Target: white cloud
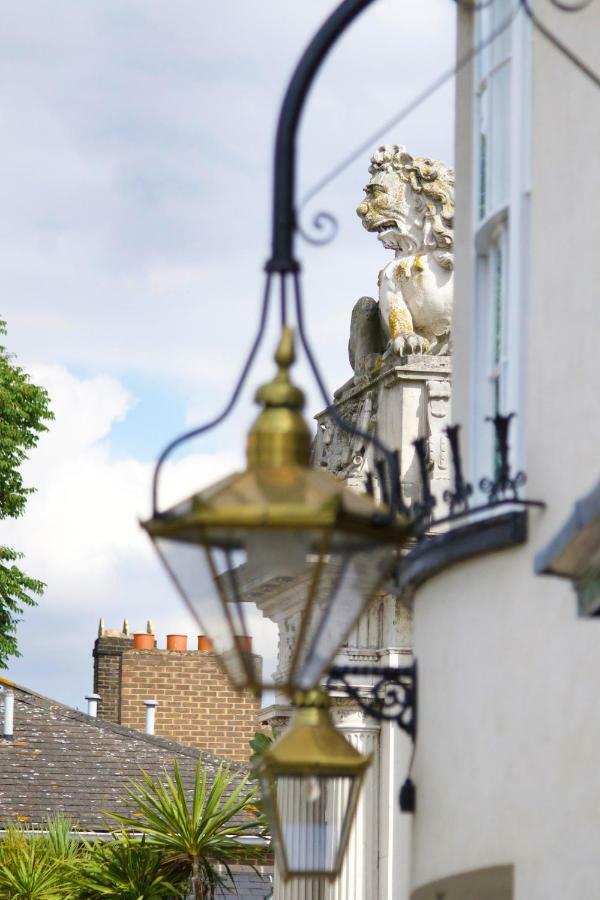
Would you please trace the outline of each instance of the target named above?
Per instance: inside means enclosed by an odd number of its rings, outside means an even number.
[[[76,4],[69,0],[42,0],[33,6],[20,0],[3,0],[0,40],[0,116],[2,123],[0,198],[0,276],[9,347],[52,393],[57,420],[32,457],[27,476],[40,488],[22,522],[6,523],[0,533],[27,552],[26,569],[49,582],[48,592],[20,629],[25,658],[14,665],[14,676],[70,700],[90,687],[92,642],[99,615],[115,626],[126,615],[137,628],[152,616],[161,630],[194,629],[153,559],[136,519],[148,512],[151,466],[127,450],[111,456],[111,429],[130,414],[135,401],[122,384],[153,379],[184,394],[192,425],[219,411],[230,393],[255,328],[263,280],[262,265],[268,253],[273,141],[278,108],[293,65],[327,12],[322,0],[228,0],[208,7],[197,0],[106,0]],[[378,0],[349,29],[326,62],[308,101],[299,141],[299,195],[452,62],[455,6],[447,0],[422,0],[417,4]],[[351,306],[359,296],[376,292],[376,274],[385,257],[377,240],[363,231],[354,212],[367,175],[367,153],[305,210],[305,222],[316,208],[331,209],[340,220],[340,236],[332,246],[318,250],[299,241],[298,253],[304,264],[307,326],[331,390],[349,377],[346,349]],[[209,444],[213,454],[178,459],[165,469],[165,496],[175,498],[206,475],[208,481],[228,470],[245,425],[253,414],[252,389],[270,375],[275,333],[272,327],[234,419]],[[387,136],[412,150],[452,161],[452,86],[447,87]],[[301,359],[296,380],[308,389],[309,412],[323,406]],[[99,375],[78,380],[73,369]],[[156,435],[139,438],[150,447]]]
[[[149,541],[139,527],[139,519],[150,514],[150,488],[153,466],[133,458],[113,459],[110,453],[110,433],[114,424],[122,420],[134,404],[134,400],[116,379],[107,376],[79,379],[62,367],[35,365],[28,368],[33,381],[45,386],[56,418],[23,468],[25,480],[38,488],[29,502],[26,516],[14,523],[5,523],[4,539],[13,541],[26,553],[28,562],[52,588],[67,597],[81,595],[81,585],[93,580],[95,593],[102,589],[101,580],[108,577],[117,562],[137,557],[149,558]],[[241,461],[231,453],[192,454],[174,463],[165,463],[161,481],[161,500],[166,506],[237,468]]]
[[[153,618],[161,632],[183,630],[193,634],[197,629],[162,573],[148,539],[139,526],[139,518],[149,515],[152,466],[133,458],[113,459],[110,452],[110,429],[126,416],[135,401],[115,378],[103,376],[80,380],[61,366],[32,365],[29,369],[32,379],[48,389],[56,418],[23,468],[26,482],[37,488],[22,519],[0,523],[0,540],[24,552],[23,569],[48,583],[47,590],[37,609],[30,611],[18,634],[25,657],[11,666],[11,673],[33,687],[56,683],[60,696],[70,696],[74,688],[72,675],[77,672],[77,697],[91,679],[90,654],[98,617],[103,616],[113,627],[121,624],[123,617],[129,618],[132,628],[143,629],[147,618]],[[165,464],[161,485],[162,504],[167,505],[239,468],[241,460],[233,453],[195,454]],[[65,650],[61,636],[69,636],[69,671],[60,676],[55,667]],[[40,629],[47,637],[47,623],[58,640],[44,641],[41,660],[38,647]]]
[[[5,0],[0,53],[4,46],[0,108],[3,124],[0,241],[0,275],[12,346],[20,355],[119,375],[124,367],[187,384],[191,394],[207,382],[216,392],[226,376],[214,378],[219,353],[232,369],[245,348],[249,324],[255,317],[261,291],[261,268],[268,251],[273,136],[278,107],[294,61],[326,13],[321,0],[292,4],[271,0],[228,0],[207,10],[195,0],[181,0],[171,7],[154,0],[75,4],[66,0],[36,5],[36,16],[19,0]],[[417,6],[382,0],[364,13],[335,47],[310,95],[300,134],[299,194],[450,63],[453,52],[453,5],[447,0],[423,0]],[[343,367],[350,308],[363,272],[374,285],[381,248],[362,231],[354,212],[367,171],[367,154],[321,198],[340,217],[339,264],[326,249],[313,253],[301,243],[298,251],[315,272],[313,293],[319,309],[338,317],[345,338],[333,346],[314,326],[316,349],[333,365],[332,381]],[[452,156],[452,95],[442,92],[389,136],[424,154]]]

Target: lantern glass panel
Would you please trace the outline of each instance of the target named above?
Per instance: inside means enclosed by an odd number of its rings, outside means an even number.
[[[358,798],[362,776],[348,776],[314,775],[278,775],[273,779],[274,801],[277,808],[272,820],[275,827],[275,844],[279,862],[285,876],[308,877],[312,876],[335,877],[340,869]]]
[[[249,681],[244,662],[244,646],[240,638],[248,634],[244,611],[239,600],[237,585],[237,570],[245,560],[245,555],[238,549],[230,547],[224,556],[225,566],[230,570],[223,576],[223,560],[215,559],[215,554],[205,550],[204,546],[186,541],[160,538],[155,541],[158,552],[187,605],[197,622],[202,633],[210,637],[216,654],[220,659],[233,683],[239,687],[245,686]],[[222,578],[226,578],[219,591],[216,586]]]
[[[257,686],[262,682],[262,672],[257,669],[258,662],[253,655],[248,638],[254,638],[254,650],[262,656],[270,675],[276,664],[277,628],[275,623],[264,618],[255,601],[256,596],[263,598],[270,592],[283,589],[287,583],[296,583],[307,563],[309,537],[307,532],[285,532],[263,529],[210,530],[210,545],[206,545],[207,533],[194,528],[178,539],[155,538],[155,545],[166,567],[203,633],[212,639],[215,653],[236,687],[241,688],[251,684]]]
[[[309,689],[316,684],[361,614],[392,567],[395,557],[394,549],[389,545],[381,545],[361,538],[333,532],[330,551],[322,556],[319,578],[315,579],[314,594],[311,605],[307,607],[306,622],[297,644],[293,678],[294,685],[302,689]],[[315,566],[320,561],[315,557]]]

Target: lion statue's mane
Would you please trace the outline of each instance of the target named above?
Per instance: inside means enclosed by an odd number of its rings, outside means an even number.
[[[400,144],[382,146],[372,155],[369,171],[372,175],[382,172],[397,173],[402,180],[408,183],[414,192],[416,210],[423,214],[423,246],[437,249],[433,255],[439,265],[451,271],[454,265],[452,252],[453,246],[454,190],[455,181],[453,169],[442,162],[425,157],[414,157]],[[394,218],[394,209],[389,207],[390,218]]]

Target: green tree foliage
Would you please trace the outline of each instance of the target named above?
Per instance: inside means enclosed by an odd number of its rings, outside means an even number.
[[[253,763],[261,757],[265,750],[272,746],[277,737],[277,732],[273,728],[271,737],[263,732],[256,732],[253,738],[249,741],[249,745],[252,751],[250,758],[250,762]]]
[[[226,767],[221,767],[214,776],[212,786],[208,789],[206,772],[198,761],[192,795],[188,798],[176,761],[171,776],[166,770],[162,779],[154,780],[144,772],[144,782],[133,782],[127,792],[133,811],[131,816],[111,814],[126,829],[146,835],[150,844],[162,851],[165,864],[172,876],[190,877],[195,900],[212,900],[216,888],[227,883],[219,871],[219,865],[226,872],[232,884],[231,863],[247,863],[259,855],[256,847],[250,848],[239,840],[243,837],[257,837],[262,831],[265,823],[256,806],[256,788],[249,785],[247,777],[241,778]]]
[[[35,489],[24,484],[20,469],[21,465],[38,442],[40,434],[48,429],[45,423],[54,418],[49,406],[49,397],[44,389],[31,383],[27,374],[15,363],[12,355],[0,344],[0,519],[17,518],[23,514],[29,496]],[[41,595],[45,586],[42,582],[25,574],[16,564],[23,556],[18,551],[5,546],[0,546],[0,668],[6,668],[9,657],[19,655],[16,636],[16,627],[25,606],[36,606],[35,595]],[[0,319],[0,336],[6,334],[6,323]]]

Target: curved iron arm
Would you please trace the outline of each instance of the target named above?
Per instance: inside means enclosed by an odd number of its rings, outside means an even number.
[[[300,118],[306,98],[315,76],[328,52],[344,30],[374,0],[344,0],[334,11],[320,28],[303,54],[292,76],[285,95],[279,116],[275,144],[275,158],[272,236],[272,254],[266,265],[267,272],[297,272],[300,266],[293,254],[293,240],[296,227],[295,206],[295,184],[296,138]]]

